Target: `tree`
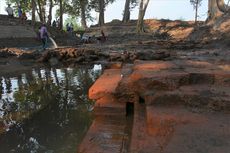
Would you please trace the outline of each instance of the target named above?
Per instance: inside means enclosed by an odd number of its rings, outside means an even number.
[[[59,16],[60,20],[59,25],[59,27],[62,31],[63,27],[63,0],[59,0],[59,7],[60,11],[59,14],[60,12]]]
[[[104,23],[104,12],[107,5],[108,7],[108,4],[112,3],[116,0],[91,0],[90,5],[95,11],[99,13],[99,18],[98,23],[100,26],[104,25],[105,21]]]
[[[201,5],[202,0],[190,0],[191,5],[192,4],[195,11],[195,23],[197,23],[198,13],[198,9]]]
[[[86,9],[88,8],[86,8],[88,4],[88,0],[80,0],[80,6],[81,14],[80,12],[81,16],[81,23],[82,27],[84,27],[85,30],[87,28],[86,17]]]
[[[230,9],[229,4],[230,1],[228,0],[228,2],[226,5],[225,0],[216,0],[217,4],[218,7],[220,11],[224,13],[228,13]]]
[[[123,22],[125,22],[125,23],[129,21],[130,19],[130,1],[132,0],[126,0],[124,12],[123,18]]]
[[[139,33],[144,32],[144,18],[147,7],[148,6],[149,0],[142,0],[140,1],[139,10],[139,14],[137,24],[137,32]]]
[[[208,3],[208,16],[207,21],[210,21],[215,19],[222,14],[219,9],[217,5],[217,0],[209,0]]]
[[[52,21],[52,14],[53,4],[53,0],[49,0],[49,12],[47,24],[48,25],[50,26]]]
[[[86,29],[87,27],[87,22],[86,20],[91,18],[90,13],[91,8],[90,8],[89,4],[89,0],[72,0],[73,8],[73,10],[72,15],[76,16],[80,16],[81,18],[81,26]]]
[[[125,23],[127,23],[130,19],[130,10],[135,7],[137,6],[137,0],[126,0],[125,5],[123,17],[123,20],[121,20]]]
[[[32,23],[33,27],[35,24],[35,20],[36,14],[35,16],[36,5],[35,0],[31,0],[32,14]]]
[[[105,1],[103,0],[99,0],[99,24],[100,26],[104,25],[105,21],[104,22],[104,17],[105,5]]]
[[[77,17],[81,17],[81,26],[86,29],[87,27],[87,19],[92,20],[92,18],[90,14],[91,8],[89,4],[89,0],[71,0],[71,2],[66,4],[65,7],[65,13],[66,13],[72,17],[73,18],[77,19]]]
[[[47,7],[45,7],[46,3],[46,0],[37,0],[37,2],[38,8],[36,9],[39,16],[41,22],[45,22],[46,20],[46,12],[45,14],[46,10],[45,8]]]

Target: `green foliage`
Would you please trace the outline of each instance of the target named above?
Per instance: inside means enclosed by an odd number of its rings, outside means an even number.
[[[89,4],[89,0],[69,0],[67,1],[64,2],[63,10],[64,8],[63,12],[68,15],[72,17],[70,18],[78,18],[81,14],[81,10],[83,6],[85,9],[86,20],[92,21],[95,19],[91,16],[90,12],[92,9],[90,5]],[[58,8],[56,15],[56,16],[60,16],[59,15],[60,10]]]
[[[18,5],[19,6],[21,6],[22,10],[23,11],[27,12],[31,10],[31,0],[6,0],[7,5],[8,4],[12,4],[14,9],[15,9],[15,12],[17,12]]]
[[[99,9],[100,11],[99,6],[99,0],[91,0],[90,3],[90,7],[96,11],[96,12],[100,12]],[[104,0],[104,9],[110,4],[116,1],[117,0]]]
[[[77,20],[78,19],[72,16],[70,17],[68,17],[64,22],[65,28],[63,29],[67,30],[66,27],[67,23],[70,23],[68,24],[72,23],[74,28],[74,31],[82,31],[85,29],[79,25]]]
[[[70,1],[68,0],[64,1],[63,2],[63,13],[66,14],[67,13],[68,15],[68,9],[71,9],[69,8],[70,6]],[[60,17],[60,6],[59,5],[61,4],[57,3],[60,1],[57,1],[56,5],[58,5],[58,9],[57,7],[55,15],[56,18]]]

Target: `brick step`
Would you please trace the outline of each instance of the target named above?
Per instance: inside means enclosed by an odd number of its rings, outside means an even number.
[[[230,115],[222,113],[196,113],[190,111],[184,107],[178,106],[148,106],[145,108],[144,104],[140,104],[142,108],[135,111],[134,119],[133,130],[131,138],[131,145],[129,151],[131,153],[141,152],[148,153],[158,152],[167,153],[190,152],[194,153],[198,150],[203,150],[203,152],[210,152],[214,150],[218,152],[228,152],[230,143],[229,139],[230,133],[229,129],[230,119]],[[222,142],[219,144],[216,142]]]
[[[194,61],[189,61],[180,60],[176,61],[167,61],[169,62],[161,61],[135,61],[132,74],[128,77],[128,81],[132,83],[132,90],[141,95],[149,91],[170,90],[178,89],[180,86],[191,85],[201,85],[199,84],[208,85],[214,85],[225,86],[230,87],[230,71],[225,69],[224,69],[222,65],[217,65],[206,62]]]
[[[156,150],[157,146],[155,139],[155,138],[148,134],[147,127],[146,108],[145,104],[135,103],[134,108],[134,115],[132,132],[130,148],[129,149],[129,153],[150,153],[159,152],[159,150]]]
[[[96,117],[87,133],[79,147],[78,152],[81,153],[121,153],[124,148],[124,144],[128,136],[125,132],[126,123],[124,117],[114,116],[99,116],[101,117]]]
[[[229,127],[230,121],[230,115],[222,113],[198,113],[192,112],[183,107],[172,106],[168,107],[162,106],[147,106],[146,110],[147,122],[146,127],[148,136],[155,140],[155,142],[153,141],[143,148],[145,153],[150,153],[154,150],[164,153],[177,153],[181,152],[185,153],[189,152],[193,153],[200,152],[220,152],[227,153],[230,148],[230,143],[229,139],[230,133]],[[148,137],[144,140],[148,142]],[[136,131],[137,134],[140,131]]]
[[[107,95],[114,95],[118,84],[122,78],[121,73],[121,69],[107,69],[109,70],[105,70],[103,74],[101,75],[99,79],[97,79],[95,83],[93,85],[89,90],[89,98],[95,100],[99,99]]]
[[[26,38],[24,37],[36,38],[36,34],[33,29],[33,28],[25,26],[0,26],[0,27],[2,31],[0,34],[0,38]]]
[[[176,104],[177,105],[183,105],[196,108],[196,107],[201,108],[205,108],[213,110],[217,110],[230,111],[230,87],[217,86],[211,85],[194,85],[190,86],[182,86],[176,90],[170,91],[158,91],[146,93],[144,97],[145,100],[147,105],[159,105],[166,106],[170,105],[171,106]]]
[[[105,95],[105,96],[97,100],[94,107],[94,114],[97,116],[111,116],[116,115],[125,117],[126,115],[126,103],[122,103],[117,100],[113,95]]]

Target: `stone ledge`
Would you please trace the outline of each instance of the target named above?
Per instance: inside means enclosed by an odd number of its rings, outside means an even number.
[[[122,78],[121,74],[121,70],[119,69],[107,69],[109,70],[105,70],[101,77],[97,80],[89,90],[89,98],[92,99],[96,100],[103,97],[108,94],[112,94],[112,96],[115,92],[115,90],[119,82]]]
[[[120,153],[123,148],[123,144],[127,136],[125,132],[125,121],[124,117],[117,117],[113,116],[105,117],[99,116],[101,117],[96,117],[81,144],[78,150],[78,153]]]
[[[94,113],[97,116],[102,116],[107,115],[105,116],[118,115],[125,116],[126,114],[126,104],[124,103],[119,102],[113,95],[105,95],[105,96],[97,100],[95,104]]]

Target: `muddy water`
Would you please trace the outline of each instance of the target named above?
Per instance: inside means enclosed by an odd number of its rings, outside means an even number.
[[[5,153],[11,152],[24,153],[36,153],[40,152],[45,153],[76,153],[77,148],[91,124],[93,117],[92,112],[94,103],[87,98],[87,93],[89,88],[96,79],[101,73],[101,65],[95,65],[91,67],[61,68],[38,68],[31,71],[13,76],[10,75],[6,76],[0,76],[0,152]]]

